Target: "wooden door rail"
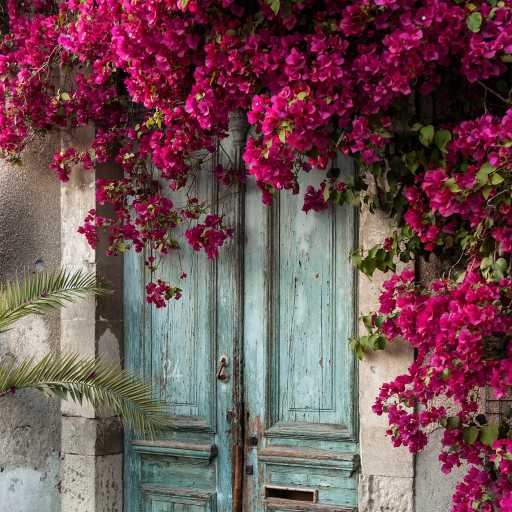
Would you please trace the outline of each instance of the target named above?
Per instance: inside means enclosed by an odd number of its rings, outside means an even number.
[[[131,443],[136,452],[145,454],[162,455],[173,457],[213,460],[217,455],[217,448],[215,444],[200,444],[161,440],[162,441],[144,441],[138,440]]]

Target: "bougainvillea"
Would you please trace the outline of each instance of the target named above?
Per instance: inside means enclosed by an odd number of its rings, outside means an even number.
[[[498,397],[509,393],[512,382],[512,285],[511,276],[512,230],[512,0],[78,0],[8,0],[0,49],[0,148],[4,157],[16,162],[29,141],[42,132],[94,126],[94,139],[88,148],[67,147],[54,156],[51,167],[62,181],[67,181],[73,168],[89,169],[112,160],[122,169],[122,177],[97,180],[97,203],[113,213],[110,217],[91,209],[79,230],[94,247],[101,231],[109,236],[108,254],[117,255],[131,249],[146,253],[146,265],[154,271],[155,281],[147,284],[147,300],[158,308],[182,295],[178,285],[158,279],[158,259],[186,244],[214,259],[233,231],[191,187],[203,165],[204,150],[212,152],[228,132],[230,113],[244,112],[251,129],[243,154],[245,169],[212,166],[212,174],[225,186],[255,179],[267,204],[279,193],[303,193],[306,215],[346,202],[386,210],[396,221],[397,228],[381,245],[353,254],[353,262],[362,272],[395,271],[397,264],[433,253],[445,260],[448,270],[443,278],[420,287],[411,272],[395,275],[384,285],[380,311],[363,319],[370,333],[351,342],[360,356],[400,337],[417,349],[417,357],[407,373],[384,385],[374,407],[377,414],[388,414],[392,443],[418,451],[426,445],[428,429],[439,424],[445,428],[441,461],[444,472],[466,461],[471,468],[454,495],[454,511],[512,510],[512,433],[507,416],[497,420],[482,415],[478,390],[488,387]],[[344,182],[331,162],[339,151],[355,159],[357,171]],[[300,190],[301,173],[320,173],[321,185]]]

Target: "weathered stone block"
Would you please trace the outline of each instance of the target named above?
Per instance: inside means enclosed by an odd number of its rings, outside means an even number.
[[[413,478],[402,478],[370,475],[366,476],[362,475],[360,479],[359,484],[359,512],[414,512],[413,493]]]

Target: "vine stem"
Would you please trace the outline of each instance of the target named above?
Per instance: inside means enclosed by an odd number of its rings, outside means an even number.
[[[480,80],[476,81],[480,86],[484,88],[484,90],[490,93],[502,101],[507,104],[510,104],[511,102],[510,98],[506,98],[496,91],[489,87],[484,83]]]

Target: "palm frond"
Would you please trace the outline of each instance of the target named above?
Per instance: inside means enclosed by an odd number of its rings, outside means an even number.
[[[89,402],[95,409],[103,412],[110,411],[121,417],[125,425],[138,435],[146,434],[151,436],[168,425],[165,403],[153,397],[151,386],[131,373],[116,366],[107,364],[98,359],[81,358],[75,354],[62,355],[48,354],[38,362],[31,360],[13,361],[0,363],[0,397],[17,390],[30,388],[53,394],[64,399],[70,399],[77,403]]]
[[[4,331],[14,322],[29,314],[43,314],[61,307],[67,302],[71,302],[88,294],[98,294],[104,291],[93,274],[80,271],[70,272],[64,269],[54,271],[29,274],[14,280],[0,287],[0,332]]]

